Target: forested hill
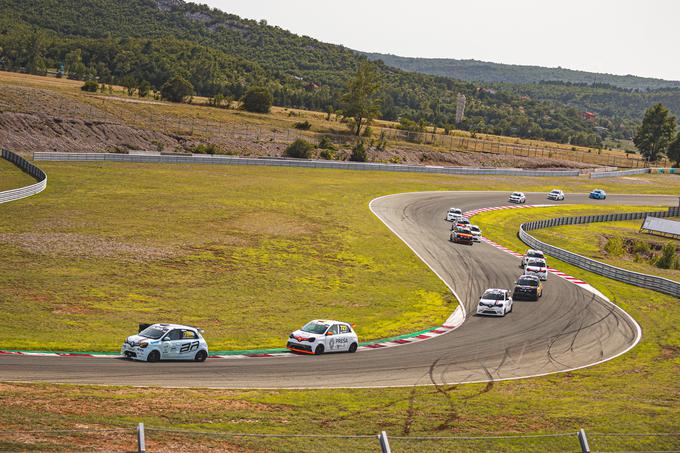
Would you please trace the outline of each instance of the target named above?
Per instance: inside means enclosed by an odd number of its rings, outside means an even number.
[[[221,93],[228,97],[239,98],[249,86],[259,85],[267,87],[273,94],[276,105],[324,110],[341,108],[340,99],[348,81],[364,57],[348,49],[294,34],[261,21],[245,20],[209,7],[176,0],[0,0],[0,69],[42,74],[63,64],[69,78],[121,84],[148,82],[157,89],[174,75],[181,75],[191,82],[197,94],[207,96]],[[641,116],[634,118],[603,116],[593,122],[584,120],[579,109],[555,99],[539,100],[511,89],[487,87],[450,78],[402,71],[379,62],[377,66],[382,78],[382,96],[381,117],[392,120],[407,118],[444,127],[452,125],[455,114],[455,100],[458,92],[468,96],[465,121],[457,127],[474,131],[551,140],[593,146],[601,142],[596,126],[605,127],[613,137],[630,137]]]
[[[411,72],[417,72],[434,75],[451,77],[459,80],[495,83],[533,84],[545,81],[553,81],[566,82],[573,84],[591,84],[609,85],[620,88],[638,90],[651,90],[663,88],[680,88],[680,81],[674,81],[630,75],[616,75],[575,70],[563,68],[550,68],[537,66],[504,64],[474,60],[468,60],[437,58],[416,58],[404,57],[388,54],[357,52],[372,60],[381,60],[387,65]]]

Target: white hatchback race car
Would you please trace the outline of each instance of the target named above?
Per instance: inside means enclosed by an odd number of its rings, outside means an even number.
[[[563,191],[558,189],[553,189],[552,191],[548,193],[547,197],[549,200],[562,201],[566,198]]]
[[[504,289],[487,289],[481,297],[477,309],[477,315],[483,315],[504,316],[512,311],[512,307],[513,301],[508,290]]]
[[[548,277],[548,268],[547,264],[545,260],[540,258],[530,258],[527,262],[524,268],[524,275],[533,275],[539,277],[540,280],[546,281]]]
[[[463,217],[462,210],[458,208],[453,208],[453,207],[448,210],[446,217],[446,220],[451,222],[456,221],[461,218]]]
[[[154,324],[147,327],[137,334],[127,338],[121,349],[121,355],[127,358],[141,361],[156,362],[163,360],[190,360],[200,362],[206,361],[208,354],[208,346],[201,334],[201,330],[195,327],[175,324]]]
[[[351,325],[347,323],[333,320],[313,320],[300,329],[293,332],[289,336],[286,348],[292,351],[297,352],[317,355],[329,352],[348,352],[352,353],[356,352],[359,343],[358,338]]]
[[[469,228],[473,236],[473,240],[476,242],[480,242],[482,237],[482,230],[476,225],[470,225],[470,227]]]
[[[536,258],[537,259],[545,259],[544,253],[540,250],[528,249],[526,254],[523,257],[521,262],[520,267],[524,268],[530,259]]]
[[[509,203],[510,202],[519,204],[526,203],[526,197],[524,193],[520,192],[513,192],[508,199]]]

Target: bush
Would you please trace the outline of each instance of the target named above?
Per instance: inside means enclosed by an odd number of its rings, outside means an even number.
[[[301,130],[310,130],[312,126],[313,125],[306,120],[303,122],[298,122],[294,123],[294,128]]]
[[[145,80],[144,80],[139,83],[138,90],[138,95],[143,98],[147,97],[149,93],[151,90],[151,85],[149,81]]]
[[[273,102],[273,97],[267,88],[260,87],[256,87],[248,90],[243,97],[242,100],[243,109],[250,112],[261,113],[269,113]]]
[[[312,150],[315,148],[312,144],[302,139],[297,139],[291,144],[287,147],[284,153],[285,157],[299,158],[308,159],[312,157]]]
[[[336,148],[332,141],[329,137],[325,136],[319,141],[318,148],[328,150],[334,151],[337,149]]]
[[[663,269],[677,269],[680,265],[676,252],[676,248],[674,244],[670,242],[667,242],[662,249],[662,254],[660,258],[656,261],[656,266]]]
[[[619,256],[623,255],[624,251],[624,247],[622,238],[617,236],[609,238],[604,248],[607,253],[611,256]]]
[[[194,154],[208,154],[210,155],[219,154],[219,148],[214,144],[199,144],[189,149],[190,152]]]
[[[319,157],[326,160],[333,160],[336,158],[336,154],[334,150],[328,149],[322,149],[320,153],[319,152]]]
[[[367,153],[363,142],[360,141],[353,149],[349,160],[356,162],[367,162]]]
[[[184,102],[185,99],[193,94],[194,90],[193,85],[188,81],[180,76],[175,76],[165,82],[160,91],[162,98],[174,102]]]
[[[98,84],[96,81],[92,80],[87,80],[81,88],[82,91],[91,92],[97,92],[98,88]]]

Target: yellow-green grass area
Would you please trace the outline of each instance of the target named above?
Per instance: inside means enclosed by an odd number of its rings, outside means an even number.
[[[623,253],[619,255],[613,255],[604,250],[608,240],[617,237],[623,240],[635,241],[640,244],[645,244],[649,247],[654,246],[658,248],[671,241],[677,246],[680,241],[638,232],[643,220],[634,220],[618,222],[602,222],[579,225],[569,225],[535,230],[531,232],[532,236],[542,241],[600,261],[612,265],[637,272],[655,275],[675,280],[680,282],[680,270],[659,268],[647,259],[644,252],[638,253],[637,258],[634,253]],[[658,208],[651,208],[650,211],[658,211]],[[655,255],[659,255],[661,251],[657,251]],[[638,208],[637,211],[644,211]]]
[[[1,158],[0,159],[0,191],[4,191],[30,185],[36,182],[32,177],[22,171],[13,164]]]
[[[597,437],[593,433],[676,433],[680,424],[680,394],[677,376],[680,371],[680,335],[677,327],[680,308],[672,298],[605,279],[552,260],[552,264],[595,285],[634,316],[643,326],[643,340],[636,348],[617,359],[582,370],[536,378],[480,384],[384,389],[284,390],[160,389],[8,383],[0,384],[0,404],[13,414],[0,420],[0,449],[10,450],[25,449],[132,449],[132,430],[124,434],[99,432],[91,435],[22,433],[28,429],[99,429],[130,426],[141,421],[149,428],[209,432],[203,435],[174,434],[147,431],[148,445],[157,450],[205,450],[207,446],[236,451],[248,447],[255,451],[296,451],[312,446],[322,448],[340,447],[352,451],[376,451],[374,440],[239,438],[222,436],[218,433],[314,434],[319,435],[373,435],[384,429],[392,436],[471,436],[570,433],[584,427],[590,435],[591,447],[601,451],[677,450],[677,437]],[[92,191],[91,181],[109,174],[130,190],[143,184],[126,181],[130,174],[152,174],[163,181],[169,176],[182,182],[182,170],[175,167],[142,168],[49,163],[45,167],[49,174],[60,182],[47,192],[53,202]],[[498,181],[368,173],[341,173],[325,175],[327,187],[335,186],[336,192],[361,193],[368,180],[381,185],[375,195],[402,190],[454,189],[473,184],[506,190],[505,182]],[[415,440],[392,440],[394,451],[579,451],[573,437],[427,443]],[[526,247],[515,236],[521,222],[560,215],[592,212],[593,207],[575,208],[564,206],[560,208],[541,208],[490,212],[474,217],[491,239],[519,251]],[[264,173],[250,173],[250,178],[279,180],[283,169],[258,169]],[[287,170],[287,176],[297,175],[296,184],[318,182],[313,173]],[[552,181],[531,179],[523,184],[527,191],[550,188]],[[197,172],[227,171],[233,179],[250,169],[190,168]],[[372,195],[365,194],[351,203],[359,215]],[[115,193],[109,198],[100,198],[102,212],[110,212]],[[373,235],[384,227],[373,223],[364,235]],[[80,184],[67,182],[79,171],[85,178]],[[21,211],[36,212],[37,197]],[[77,220],[78,207],[64,205]],[[419,273],[422,266],[414,261],[411,271]],[[127,195],[124,203],[131,207],[134,197]],[[278,200],[277,193],[271,193],[270,205]],[[204,173],[205,185],[210,185],[213,179]],[[309,204],[310,192],[299,200]],[[402,248],[397,241],[389,246]],[[206,190],[203,183],[196,190]]]
[[[389,337],[437,326],[458,306],[443,284],[368,209],[369,200],[385,194],[423,190],[512,189],[505,177],[483,178],[377,172],[201,165],[192,166],[141,164],[40,162],[50,181],[44,194],[0,206],[0,253],[4,259],[0,279],[1,327],[13,333],[0,341],[1,349],[81,351],[116,351],[125,336],[134,332],[139,322],[179,322],[203,327],[213,351],[282,347],[289,332],[313,318],[336,318],[354,323],[362,341]],[[670,175],[647,175],[637,186],[640,192],[678,193],[680,178]],[[522,189],[548,191],[555,183],[548,178],[523,179]],[[593,187],[586,178],[560,180],[564,189],[587,191]],[[613,180],[602,186],[612,193],[631,189],[631,185]]]

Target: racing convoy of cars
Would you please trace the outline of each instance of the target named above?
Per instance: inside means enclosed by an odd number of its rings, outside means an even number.
[[[286,348],[295,352],[318,355],[330,352],[346,352],[355,353],[358,347],[358,338],[351,325],[347,323],[333,320],[313,320],[306,324],[300,329],[290,333]]]

